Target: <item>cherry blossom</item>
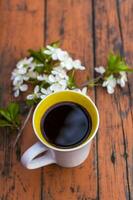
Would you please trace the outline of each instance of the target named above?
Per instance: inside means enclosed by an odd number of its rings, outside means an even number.
[[[117,83],[116,78],[112,75],[110,75],[103,83],[102,85],[103,87],[107,87],[107,92],[110,94],[114,93],[114,89],[115,89]]]

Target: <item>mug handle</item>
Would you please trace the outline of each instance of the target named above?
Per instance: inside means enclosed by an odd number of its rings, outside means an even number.
[[[38,168],[51,164],[56,163],[56,162],[53,155],[52,156],[52,152],[45,146],[40,142],[38,142],[36,143],[29,148],[29,149],[25,151],[21,158],[21,161],[24,166],[29,169],[34,169]],[[44,152],[46,152],[45,155],[44,155],[40,157],[36,157],[40,154]]]

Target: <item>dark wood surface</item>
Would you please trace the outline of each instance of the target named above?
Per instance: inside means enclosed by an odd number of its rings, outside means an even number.
[[[133,75],[128,75],[128,85],[122,90],[118,88],[114,95],[109,95],[101,88],[89,90],[88,94],[95,102],[98,107],[100,114],[100,127],[97,136],[93,142],[90,154],[87,160],[80,166],[76,168],[68,169],[62,168],[54,165],[31,171],[24,168],[19,161],[21,154],[37,140],[33,133],[31,121],[27,125],[19,145],[15,150],[11,147],[16,135],[11,135],[9,131],[0,130],[0,200],[133,200],[133,98]],[[133,0],[35,0],[1,0],[0,3],[0,106],[6,106],[8,101],[12,99],[10,76],[17,60],[27,55],[27,49],[31,48],[36,49],[44,45],[57,40],[61,40],[63,48],[69,51],[76,58],[80,58],[86,67],[85,73],[77,74],[77,78],[80,84],[87,76],[94,77],[94,67],[106,64],[107,53],[111,50],[119,50],[121,54],[126,56],[128,64],[132,67],[133,59]]]

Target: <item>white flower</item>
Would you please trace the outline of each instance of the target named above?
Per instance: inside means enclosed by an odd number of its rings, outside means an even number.
[[[49,80],[50,85],[51,83],[50,89],[55,92],[56,91],[65,90],[67,86],[68,76],[64,76],[66,77],[62,76],[65,78],[61,78],[59,74],[53,75],[54,74],[50,74],[48,78]]]
[[[56,60],[63,61],[68,58],[68,53],[67,52],[60,49],[61,48],[56,48],[54,51],[54,53],[52,55],[53,60]]]
[[[53,92],[57,92],[60,91],[65,90],[65,86],[64,88],[61,84],[57,83],[55,83],[50,86],[50,90]]]
[[[57,66],[59,67],[55,67],[52,71],[51,73],[54,75],[57,75],[61,78],[69,79],[68,78],[66,71],[64,69],[63,70],[61,66]]]
[[[18,69],[18,73],[24,75],[22,74],[26,74],[27,70],[28,69],[21,67],[23,68]]]
[[[104,74],[106,70],[105,69],[103,66],[99,66],[101,67],[97,67],[96,66],[95,71],[100,74]]]
[[[15,82],[26,80],[30,79],[27,77],[27,72],[26,74],[27,70],[28,69],[22,68],[20,69],[14,69],[11,76],[11,80],[13,80],[13,84],[15,85]]]
[[[68,80],[68,76],[66,75],[67,76],[63,76],[63,73],[61,77],[61,74],[55,74],[57,75],[50,74],[48,77],[48,81],[49,83],[53,83],[60,82],[62,80],[66,80],[64,81]],[[63,78],[62,79],[62,77],[63,77]]]
[[[114,93],[114,90],[117,83],[116,81],[116,77],[115,79],[113,75],[111,75],[107,78],[108,79],[104,81],[102,85],[103,87],[107,87],[107,92],[110,94]]]
[[[44,50],[44,53],[48,55],[52,55],[51,56],[53,60],[57,60],[61,61],[60,65],[63,69],[64,68],[68,70],[71,70],[73,68],[83,70],[85,69],[85,67],[81,65],[81,64],[80,60],[75,60],[74,62],[67,52],[62,50],[63,49],[58,48],[54,48],[54,47],[48,45],[46,50]]]
[[[28,67],[29,72],[30,71],[34,71],[34,70],[37,65],[35,62],[33,62],[29,64]]]
[[[69,56],[69,55],[66,51],[60,50],[58,50],[57,53],[58,60],[62,61],[66,60]]]
[[[63,79],[62,78],[59,82],[59,83],[62,87],[63,90],[66,89],[67,85],[67,80]]]
[[[57,60],[62,61],[68,57],[68,53],[67,52],[62,50],[63,49],[53,47],[49,45],[47,45],[47,49],[45,50],[44,51],[45,54],[50,55],[51,55],[51,56],[53,60]]]
[[[42,81],[44,81],[44,79],[47,83],[48,81],[48,76],[44,74],[43,75],[39,75],[37,76],[37,80]]]
[[[20,93],[20,91],[25,92],[23,91],[27,91],[28,87],[28,85],[27,84],[23,84],[23,81],[17,81],[14,86],[13,89],[15,98],[16,97],[18,97]]]
[[[31,58],[25,58],[19,61],[16,66],[17,66],[18,69],[20,69],[27,65],[31,64],[33,60],[33,57],[29,57]]]
[[[36,85],[34,89],[34,93],[33,94],[29,94],[27,97],[28,101],[29,100],[40,98],[41,94],[39,90],[40,90],[38,85]]]
[[[45,88],[41,88],[41,94],[40,98],[43,99],[48,95],[52,93],[50,89],[51,88],[43,89]]]
[[[65,68],[67,70],[71,70],[73,67],[73,61],[71,57],[69,57],[65,59],[60,63],[61,67]]]
[[[117,84],[118,84],[122,87],[124,87],[126,82],[127,82],[127,77],[125,72],[120,72],[120,78],[117,78]]]
[[[18,77],[21,77],[21,76],[18,69],[15,69],[12,71],[11,80],[13,80]],[[22,78],[20,78],[20,79],[21,79]]]
[[[81,65],[81,61],[80,60],[77,60],[73,61],[73,67],[76,69],[84,70],[85,68],[85,67]]]
[[[82,89],[82,93],[86,95],[87,93],[87,87],[85,87]]]
[[[58,82],[53,82],[53,85],[52,83],[50,87],[49,87],[52,92],[55,92],[65,90],[67,87],[67,80],[65,79],[62,79],[58,80]]]
[[[51,84],[52,83],[56,82],[60,79],[56,78],[59,77],[57,75],[55,76],[51,74],[48,76],[48,79]]]

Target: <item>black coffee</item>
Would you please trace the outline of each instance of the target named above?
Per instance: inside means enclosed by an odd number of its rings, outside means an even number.
[[[84,142],[89,135],[92,127],[92,121],[90,116],[86,109],[81,106],[78,104],[70,102],[62,102],[64,103],[59,103],[51,107],[45,114],[42,119],[41,124],[41,128],[43,135],[48,142],[54,146],[62,148],[71,148],[76,146]]]

